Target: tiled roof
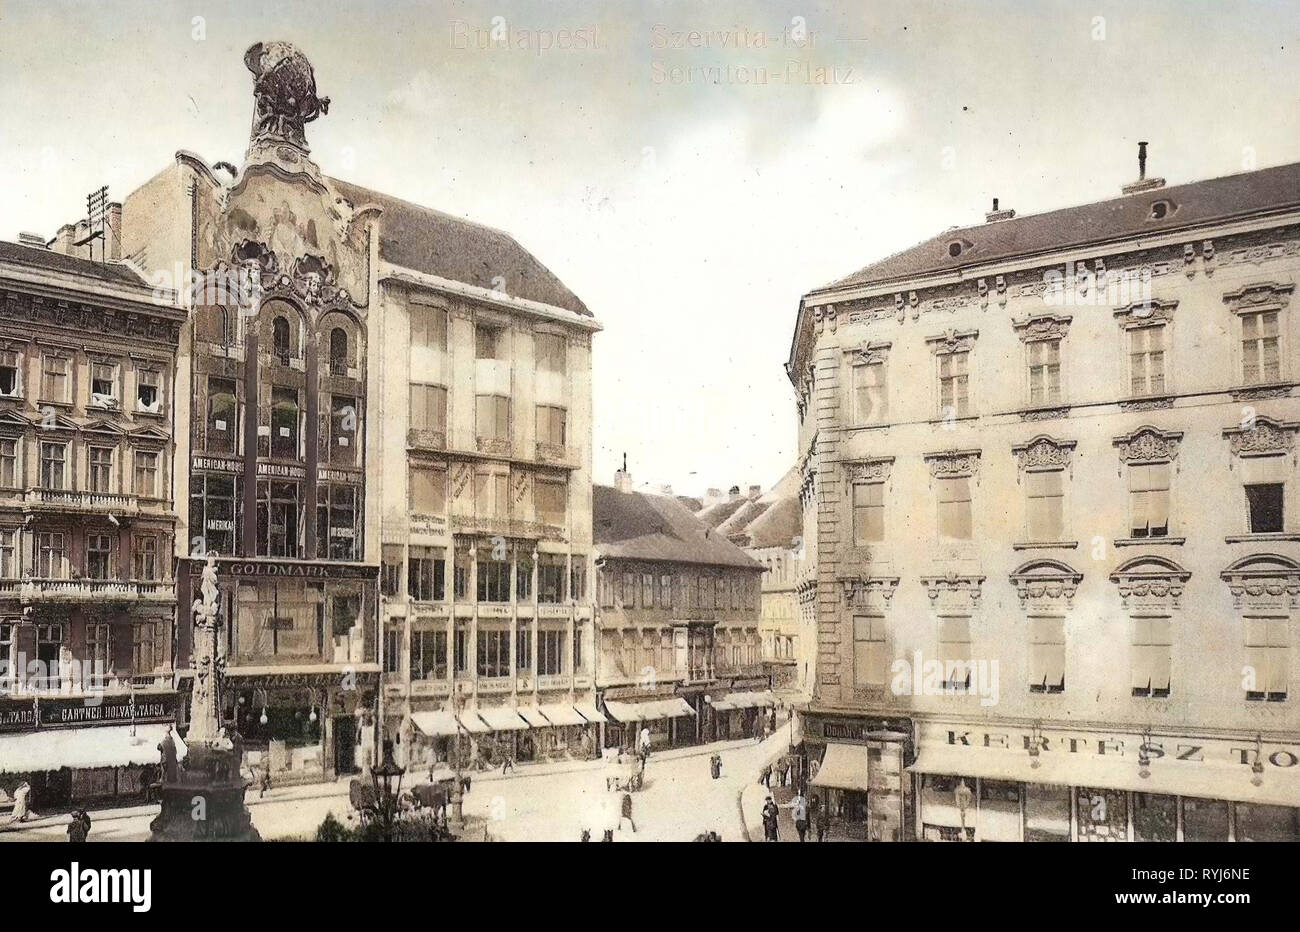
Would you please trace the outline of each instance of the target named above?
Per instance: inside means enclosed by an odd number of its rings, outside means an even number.
[[[593,490],[594,543],[597,554],[607,558],[621,558],[735,567],[758,570],[763,569],[760,564],[693,515],[676,497],[635,492],[624,493],[610,486],[594,485]]]
[[[52,251],[48,249],[9,242],[0,242],[0,260],[43,270],[91,278],[99,281],[136,287],[145,287],[148,283],[127,265],[113,261],[101,262]]]
[[[802,533],[802,505],[800,499],[800,474],[797,467],[792,467],[770,490],[735,513],[719,527],[719,532],[725,533],[730,540],[748,549],[760,549],[772,547],[794,547],[794,538]]]
[[[997,260],[1007,260],[1063,248],[1085,246],[1145,234],[1155,235],[1212,222],[1217,222],[1267,211],[1300,207],[1300,162],[1286,165],[1144,191],[1108,200],[979,225],[948,230],[917,245],[880,260],[848,276],[814,290],[820,291],[849,286],[870,286],[953,270]],[[1152,205],[1161,200],[1171,205],[1163,219],[1153,219]],[[949,246],[955,242],[963,245],[958,255],[951,256]]]
[[[695,513],[696,517],[709,527],[717,528],[749,500],[742,497],[735,499],[728,499],[714,504]]]
[[[693,513],[700,511],[704,505],[701,498],[689,496],[677,495],[677,500]]]
[[[589,317],[592,313],[561,281],[507,233],[391,196],[331,178],[331,184],[358,209],[370,203],[382,207],[380,254],[383,259],[396,265],[461,283],[488,289],[501,285],[506,294],[569,310]]]
[[[740,545],[744,546],[745,531],[749,524],[763,513],[770,505],[771,501],[765,501],[761,499],[748,499],[725,520],[716,527],[717,531]]]

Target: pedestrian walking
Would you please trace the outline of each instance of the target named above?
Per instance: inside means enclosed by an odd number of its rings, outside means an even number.
[[[808,800],[797,790],[796,794],[788,805],[792,810],[792,815],[800,843],[805,841],[808,827]]]
[[[771,795],[767,795],[762,812],[762,816],[764,827],[765,840],[771,842],[778,841],[778,826],[779,810]]]
[[[759,782],[770,789],[771,785],[771,773],[772,769],[771,765],[766,765],[763,769],[760,774]]]
[[[790,769],[790,762],[788,756],[781,758],[780,765],[780,784],[783,788],[789,785]]]
[[[503,777],[508,771],[511,772],[515,769],[515,763],[512,755],[508,752],[503,755],[502,770]]]
[[[71,820],[68,826],[67,831],[69,842],[78,843],[83,843],[87,841],[91,825],[91,820],[87,812],[83,809],[77,809],[71,815]]]
[[[828,803],[823,804],[819,801],[815,814],[814,823],[818,842],[825,842],[828,833],[831,819],[830,804]]]
[[[624,818],[631,826],[632,832],[636,834],[636,827],[632,817],[633,800],[630,792],[624,791],[622,798],[620,815],[617,828],[621,830],[622,825]]]
[[[267,758],[263,765],[259,794],[259,798],[264,797],[266,793],[272,788],[269,753]]]

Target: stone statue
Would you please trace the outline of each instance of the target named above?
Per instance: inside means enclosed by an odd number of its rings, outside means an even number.
[[[255,113],[251,136],[253,143],[268,140],[289,143],[305,152],[309,151],[305,138],[304,125],[329,112],[329,97],[317,97],[313,69],[306,57],[290,43],[278,41],[254,44],[245,53],[244,62],[254,77]]]

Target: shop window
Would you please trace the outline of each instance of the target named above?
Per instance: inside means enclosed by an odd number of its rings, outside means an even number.
[[[331,630],[334,637],[346,637],[360,624],[362,603],[360,595],[354,594],[334,595],[331,602]]]
[[[258,498],[258,541],[258,556],[298,557],[300,553],[300,528],[302,515],[299,484],[295,482],[281,482],[259,481],[257,486]]]
[[[1236,813],[1236,828],[1235,837],[1237,841],[1274,842],[1300,842],[1300,808],[1242,803],[1237,803],[1235,807]]]
[[[1131,464],[1129,468],[1129,476],[1131,519],[1131,538],[1164,537],[1168,535],[1170,508],[1170,463]]]
[[[1025,815],[1024,842],[1069,842],[1071,837],[1071,811],[1070,789],[1066,787],[1031,784],[1025,784]]]
[[[134,556],[133,578],[142,581],[154,581],[158,579],[159,559],[159,537],[152,535],[133,536],[132,541]]]
[[[409,509],[412,514],[439,516],[446,513],[446,470],[422,465],[410,465],[409,470]]]
[[[566,371],[566,339],[561,335],[542,333],[536,333],[535,338],[536,366],[538,371],[562,374]]]
[[[1245,633],[1245,657],[1244,682],[1247,700],[1260,701],[1285,701],[1288,694],[1289,660],[1289,619],[1285,617],[1248,617],[1244,619]]]
[[[952,540],[970,540],[972,536],[972,500],[969,476],[942,477],[936,480],[937,490],[939,535],[941,539]]]
[[[89,534],[86,538],[87,547],[86,564],[86,574],[89,579],[104,580],[110,578],[113,572],[112,559],[113,552],[112,537],[106,534]]]
[[[0,396],[9,397],[17,397],[21,394],[20,390],[21,382],[18,354],[11,351],[0,351]]]
[[[1063,482],[1064,470],[1029,471],[1025,477],[1028,540],[1038,542],[1060,541],[1064,535]]]
[[[90,491],[104,493],[113,492],[113,473],[114,449],[110,447],[90,446],[88,450],[88,478]]]
[[[997,780],[979,780],[978,836],[981,841],[1008,842],[1020,842],[1021,836],[1020,783]]]
[[[18,488],[21,483],[21,476],[19,452],[19,443],[18,439],[0,438],[0,488]]]
[[[1081,787],[1076,790],[1077,804],[1078,841],[1126,841],[1128,830],[1127,792],[1094,788]]]
[[[477,675],[481,678],[501,678],[510,676],[510,633],[505,630],[479,630],[477,641]]]
[[[1284,486],[1281,482],[1245,485],[1250,533],[1281,533],[1284,529]]]
[[[386,544],[382,546],[381,569],[381,594],[386,597],[393,598],[399,596],[401,592],[403,549],[402,545],[392,545]]]
[[[1177,814],[1177,798],[1173,796],[1135,792],[1133,796],[1133,820],[1134,840],[1141,842],[1176,842]]]
[[[199,556],[205,553],[234,554],[239,532],[238,516],[242,513],[240,494],[241,480],[234,476],[195,474],[191,480],[190,521],[190,535],[202,543],[202,550],[192,550],[192,555]]]
[[[1062,693],[1065,688],[1065,622],[1063,617],[1030,617],[1028,621],[1030,635],[1029,688],[1032,693]]]
[[[209,377],[207,386],[206,451],[210,453],[236,454],[237,450],[237,441],[239,425],[239,414],[236,383],[232,380]]]
[[[564,590],[565,560],[563,556],[550,554],[543,554],[539,556],[538,577],[538,601],[543,604],[561,604],[564,600]]]
[[[162,378],[161,371],[154,369],[137,369],[137,410],[144,413],[160,414],[162,407],[162,395],[161,390]]]
[[[42,359],[41,400],[58,403],[67,403],[71,402],[70,359],[65,356],[45,354]]]
[[[887,681],[889,662],[885,618],[880,615],[856,615],[853,619],[854,661],[853,671],[854,685],[860,687],[883,687]]]
[[[970,688],[972,672],[970,618],[966,616],[946,616],[939,619],[939,635],[938,640],[939,658],[943,666],[943,687],[946,692],[964,692]]]
[[[487,554],[480,554],[477,564],[477,602],[510,602],[510,575],[511,565],[508,560],[494,560]]]
[[[358,456],[357,447],[360,432],[358,403],[356,398],[338,395],[331,396],[329,462],[334,465],[352,466],[356,464]]]
[[[1169,696],[1171,689],[1171,620],[1167,617],[1138,617],[1132,619],[1132,640],[1131,653],[1132,675],[1132,696],[1161,698]]]
[[[159,481],[159,466],[161,455],[158,451],[135,450],[133,455],[134,473],[134,490],[137,495],[148,498],[158,497]]]
[[[300,456],[299,434],[300,430],[300,418],[299,395],[297,389],[274,386],[272,390],[271,435],[270,451],[273,458],[298,460]]]
[[[1226,801],[1187,797],[1183,797],[1183,837],[1186,842],[1225,842],[1229,840],[1229,805]]]
[[[412,631],[411,656],[411,678],[422,680],[445,680],[447,676],[447,633],[443,630],[417,630]]]
[[[335,560],[356,560],[359,537],[360,493],[357,487],[344,483],[321,483],[317,489],[317,547],[320,557]]]

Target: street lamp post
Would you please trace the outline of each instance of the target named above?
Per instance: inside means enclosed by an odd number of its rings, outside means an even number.
[[[463,826],[463,780],[461,746],[461,732],[465,730],[465,736],[468,740],[468,732],[460,722],[459,717],[466,703],[465,697],[453,692],[452,702],[453,710],[453,717],[457,725],[457,730],[455,744],[453,751],[454,781],[451,796],[451,825],[458,832]]]

